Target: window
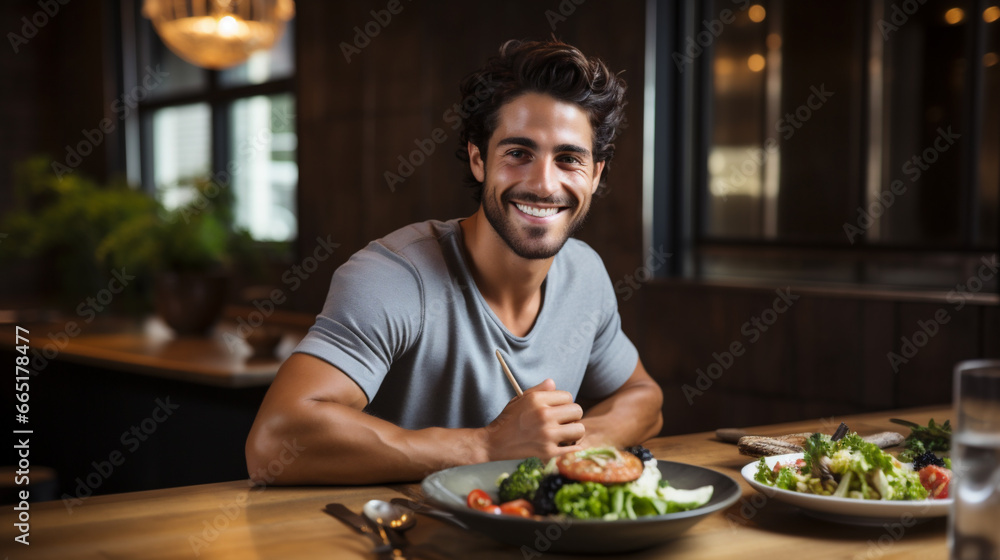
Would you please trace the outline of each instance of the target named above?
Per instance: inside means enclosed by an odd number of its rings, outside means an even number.
[[[829,4],[783,0],[719,1],[712,3],[687,2],[675,12],[679,23],[670,53],[658,46],[658,67],[679,82],[672,96],[658,96],[658,108],[673,102],[674,115],[685,102],[697,110],[676,142],[692,142],[687,205],[693,215],[685,232],[660,226],[659,230],[687,242],[687,275],[710,278],[790,279],[907,288],[951,289],[974,273],[983,258],[995,258],[1000,236],[1000,107],[993,101],[1000,98],[1000,9],[994,1],[963,0],[908,2],[852,0]],[[661,218],[683,222],[682,203]],[[996,293],[998,283],[994,274],[984,290]]]
[[[139,109],[127,121],[126,159],[129,178],[153,192],[168,208],[183,204],[191,193],[182,187],[193,179],[209,177],[219,185],[233,190],[236,202],[235,221],[259,241],[291,241],[298,235],[295,203],[297,182],[295,104],[292,78],[294,74],[294,20],[289,23],[280,41],[269,51],[255,53],[246,63],[218,72],[197,67],[179,58],[162,43],[149,20],[141,16],[141,1],[123,4],[123,13],[129,15],[123,35],[124,100]]]

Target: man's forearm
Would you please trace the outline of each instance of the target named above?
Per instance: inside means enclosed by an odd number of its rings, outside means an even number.
[[[635,445],[657,435],[662,427],[662,391],[656,382],[651,379],[639,363],[632,378],[615,393],[587,410],[581,421],[586,429],[586,434],[581,444],[586,447],[609,445],[620,447]]]
[[[335,403],[314,401],[308,408],[273,417],[267,423],[254,426],[247,443],[248,468],[252,479],[259,484],[301,485],[316,484],[359,484],[418,480],[435,471],[455,465],[481,462],[485,460],[482,429],[457,429],[431,428],[420,430],[407,430],[349,407]]]

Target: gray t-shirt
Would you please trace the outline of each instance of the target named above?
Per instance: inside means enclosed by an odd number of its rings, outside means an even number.
[[[324,309],[295,351],[313,355],[339,368],[359,385],[370,400],[366,412],[406,428],[443,427],[483,427],[496,418],[514,394],[494,353],[499,349],[523,390],[549,378],[555,379],[556,387],[584,399],[600,399],[614,392],[631,376],[638,362],[638,351],[622,331],[612,284],[599,255],[583,242],[570,238],[555,258],[543,285],[543,304],[533,329],[524,337],[512,335],[487,304],[475,284],[464,257],[460,219],[445,222],[431,221],[410,225],[373,242],[353,256],[334,273]]]

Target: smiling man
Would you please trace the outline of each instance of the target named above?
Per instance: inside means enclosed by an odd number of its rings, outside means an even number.
[[[625,84],[603,64],[562,42],[507,42],[485,66],[462,81],[463,99],[486,84],[491,95],[463,120],[461,159],[467,163],[480,207],[470,218],[416,223],[371,243],[335,272],[325,307],[296,351],[283,365],[266,396],[248,438],[246,453],[251,478],[271,484],[343,484],[417,480],[433,471],[456,465],[537,456],[543,459],[597,445],[631,446],[657,434],[661,426],[662,391],[644,369],[634,346],[622,332],[613,288],[599,255],[572,235],[584,222],[595,194],[605,189],[607,167],[614,154],[613,140],[623,118]],[[516,397],[494,356],[499,348],[525,392]],[[292,462],[279,461],[290,442],[302,451]]]

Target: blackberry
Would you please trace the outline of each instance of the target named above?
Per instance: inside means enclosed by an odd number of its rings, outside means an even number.
[[[640,460],[644,462],[653,458],[653,454],[649,450],[643,446],[639,445],[636,446],[626,447],[625,450],[637,456]]]
[[[532,503],[536,515],[549,515],[558,512],[554,500],[557,491],[570,480],[559,474],[551,474],[542,478],[536,491]]]
[[[945,466],[944,460],[938,457],[932,452],[928,451],[914,458],[913,463],[913,470],[918,471],[926,466],[933,465],[941,467]]]

